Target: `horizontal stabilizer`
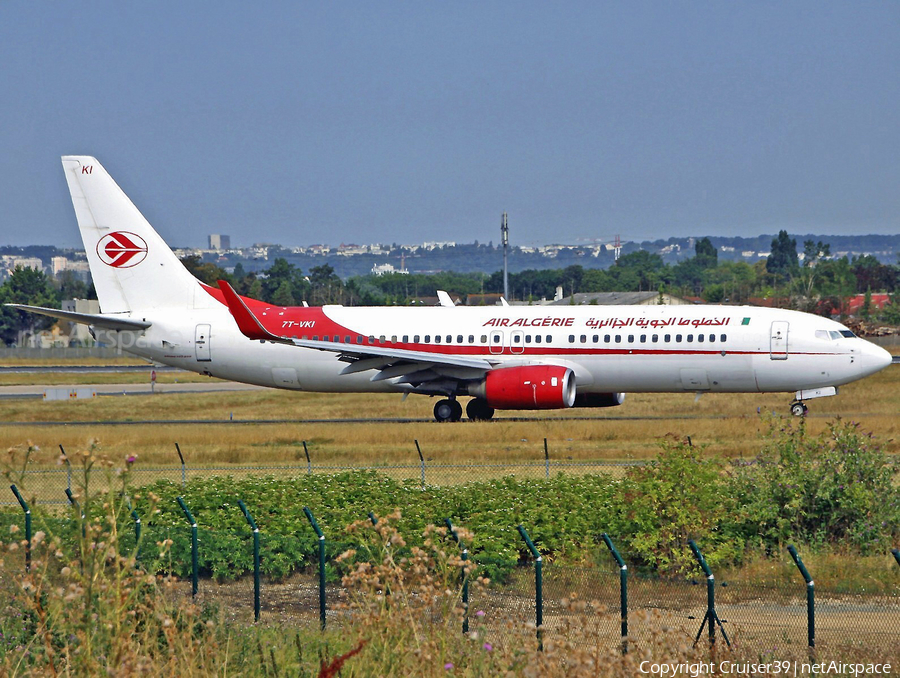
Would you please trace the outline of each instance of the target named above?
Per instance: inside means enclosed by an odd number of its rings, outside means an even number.
[[[152,323],[142,320],[138,320],[106,314],[89,314],[66,311],[50,308],[17,304],[5,304],[5,306],[24,311],[35,313],[73,322],[90,325],[113,331],[134,330],[142,330],[150,327]]]

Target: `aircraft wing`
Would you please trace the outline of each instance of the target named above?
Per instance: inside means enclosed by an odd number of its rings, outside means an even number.
[[[493,368],[493,363],[482,358],[458,355],[451,355],[381,346],[293,338],[277,335],[266,329],[241,298],[226,281],[218,281],[226,303],[240,330],[247,338],[330,352],[336,354],[339,360],[349,363],[340,374],[350,374],[373,370],[371,381],[397,379],[396,384],[409,384],[414,388],[429,389],[428,384],[447,381],[477,379]]]
[[[9,303],[4,305],[19,310],[35,313],[73,322],[91,325],[104,329],[116,331],[131,330],[141,330],[150,327],[152,323],[144,320],[138,320],[106,314],[88,314],[43,307]]]

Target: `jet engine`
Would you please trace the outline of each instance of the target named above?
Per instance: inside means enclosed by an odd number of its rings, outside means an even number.
[[[485,400],[490,407],[500,409],[554,409],[572,407],[576,399],[575,375],[570,368],[552,365],[529,365],[516,367],[500,368],[488,372],[484,380],[468,387],[469,394]]]

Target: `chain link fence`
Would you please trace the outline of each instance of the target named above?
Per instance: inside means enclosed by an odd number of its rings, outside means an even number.
[[[710,642],[710,622],[717,642],[775,657],[786,650],[803,650],[812,642],[807,583],[798,570],[795,577],[757,583],[711,579],[653,578],[625,570],[627,591],[622,592],[623,570],[600,545],[600,555],[592,554],[590,565],[574,566],[550,562],[542,563],[540,583],[533,557],[523,560],[504,580],[471,589],[467,617],[469,631],[499,642],[510,634],[534,633],[536,643],[577,625],[580,642],[593,646],[640,645],[663,633],[684,637],[685,642]],[[122,536],[122,548],[132,549],[141,529],[139,560],[149,567],[183,574],[166,586],[172,597],[196,596],[199,601],[213,603],[236,620],[288,623],[310,627],[338,623],[350,593],[341,586],[330,561],[338,554],[324,548],[327,581],[323,581],[310,544],[317,539],[312,524],[294,534],[258,531],[261,558],[286,558],[286,577],[243,576],[235,580],[216,581],[214,557],[246,562],[245,571],[253,571],[253,525],[226,531],[197,526],[197,549],[203,554],[204,577],[192,563],[191,520],[187,509],[183,526],[136,525]],[[837,582],[815,581],[814,628],[815,645],[836,649],[900,645],[900,555],[896,558],[896,585],[885,593],[843,592]],[[429,464],[422,458],[418,464],[365,467],[387,476],[433,486],[508,476],[543,478],[559,473],[620,473],[632,463],[543,461],[496,464]],[[165,479],[176,484],[214,476],[309,475],[361,469],[308,463],[300,465],[190,468],[186,465],[151,469],[132,469],[133,487]],[[27,471],[29,497],[48,507],[46,517],[58,532],[77,529],[75,515],[62,509],[73,480],[66,467]],[[23,513],[18,507],[3,509],[3,523],[22,523]],[[166,563],[159,561],[159,544],[172,540]],[[7,505],[19,503],[11,493],[4,493]],[[710,607],[710,590],[716,601]],[[521,553],[529,553],[523,541]]]

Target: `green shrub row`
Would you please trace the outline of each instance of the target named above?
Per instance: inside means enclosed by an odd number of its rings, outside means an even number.
[[[755,459],[727,462],[672,436],[666,439],[657,458],[647,465],[630,469],[621,481],[602,475],[560,475],[546,479],[520,479],[512,476],[454,486],[421,486],[412,481],[400,482],[373,471],[292,477],[221,477],[193,480],[185,487],[165,480],[131,492],[145,529],[141,555],[146,562],[158,556],[160,541],[172,539],[167,566],[182,577],[190,573],[190,528],[175,499],[182,495],[199,524],[200,562],[203,572],[218,578],[233,578],[252,570],[251,533],[236,503],[242,498],[261,529],[262,573],[277,579],[316,562],[318,541],[302,510],[308,505],[325,533],[330,557],[359,546],[358,537],[343,528],[369,514],[384,515],[399,507],[403,515],[398,527],[408,539],[447,517],[472,532],[471,555],[495,578],[508,572],[528,554],[515,527],[522,523],[547,559],[582,560],[597,549],[602,532],[608,533],[631,565],[662,574],[686,574],[696,567],[685,542],[695,538],[711,566],[739,564],[747,552],[779,548],[791,540],[812,544],[842,544],[864,553],[886,551],[900,533],[900,492],[893,481],[897,468],[872,437],[856,425],[837,420],[822,435],[809,435],[804,422],[787,424],[775,419]],[[127,522],[119,528],[127,534]]]

